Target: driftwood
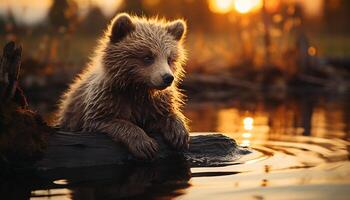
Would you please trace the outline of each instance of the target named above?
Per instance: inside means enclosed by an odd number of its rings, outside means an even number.
[[[43,158],[36,165],[36,169],[37,173],[32,173],[28,183],[19,182],[27,187],[28,195],[36,196],[29,191],[62,188],[71,188],[74,194],[81,195],[80,188],[90,188],[93,192],[88,194],[93,199],[116,199],[122,197],[126,198],[132,196],[145,195],[144,191],[151,196],[155,196],[165,190],[169,190],[173,191],[185,188],[191,186],[188,182],[191,177],[230,175],[238,172],[191,172],[190,167],[202,167],[223,166],[237,163],[238,158],[243,155],[252,152],[245,148],[238,147],[234,140],[220,134],[211,134],[191,136],[190,149],[184,152],[180,152],[173,150],[165,143],[161,137],[155,137],[160,147],[157,157],[151,161],[141,161],[136,159],[127,151],[123,145],[115,143],[105,134],[97,133],[78,133],[58,132],[49,138],[48,148]],[[150,185],[156,185],[152,190]],[[146,199],[142,196],[138,199]],[[88,198],[83,196],[82,199]]]
[[[37,163],[34,171],[17,171],[16,176],[11,176],[9,181],[0,183],[0,191],[5,199],[28,199],[32,197],[51,197],[51,193],[32,192],[36,190],[43,191],[51,189],[67,188],[71,191],[74,199],[114,199],[134,197],[138,199],[152,199],[156,196],[162,196],[164,191],[177,197],[176,191],[189,187],[189,181],[191,177],[230,175],[238,173],[234,171],[222,172],[191,172],[190,168],[197,166],[220,166],[233,164],[237,158],[251,151],[237,146],[234,140],[219,134],[192,136],[189,151],[185,152],[172,151],[159,136],[155,138],[160,145],[160,150],[156,159],[152,161],[140,161],[133,158],[122,145],[115,143],[104,134],[58,132],[49,137],[48,148],[42,160]],[[52,197],[56,195],[53,190]]]
[[[49,137],[48,148],[42,160],[37,163],[36,167],[41,170],[49,170],[61,168],[67,168],[86,167],[106,165],[116,165],[131,163],[150,163],[156,160],[180,158],[179,159],[184,159],[188,162],[190,166],[215,166],[232,164],[232,162],[242,155],[251,152],[248,150],[237,146],[236,142],[232,139],[220,134],[215,134],[192,136],[189,150],[181,152],[171,149],[160,136],[154,136],[159,145],[159,151],[157,157],[152,161],[138,160],[130,154],[122,144],[118,144],[112,141],[109,137],[104,134],[98,133],[80,133],[58,132]]]
[[[192,136],[189,151],[181,153],[172,150],[164,143],[160,137],[155,137],[160,146],[157,159],[148,162],[135,160],[122,145],[114,143],[104,134],[94,134],[58,132],[50,137],[47,151],[42,160],[37,163],[37,171],[33,173],[19,173],[8,182],[3,183],[0,187],[4,199],[26,199],[30,197],[51,197],[50,193],[46,194],[42,192],[31,192],[36,190],[43,191],[50,189],[68,188],[72,193],[74,199],[128,199],[132,197],[136,199],[154,199],[158,195],[162,196],[166,190],[167,194],[178,196],[177,191],[189,187],[189,181],[191,177],[230,175],[238,173],[234,171],[220,172],[191,172],[190,168],[194,166],[220,166],[233,164],[238,157],[251,151],[237,147],[234,140],[219,134]],[[53,190],[52,197],[56,195]]]

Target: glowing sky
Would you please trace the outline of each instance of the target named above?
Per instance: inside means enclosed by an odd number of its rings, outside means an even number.
[[[39,22],[43,20],[47,15],[48,10],[51,5],[53,0],[0,0],[0,14],[3,15],[10,9],[14,14],[16,20],[21,23],[30,24],[34,24]],[[112,15],[121,4],[123,0],[75,0],[78,4],[79,8],[79,12],[83,15],[87,10],[89,6],[94,5],[100,7],[104,14],[108,16]]]
[[[53,0],[0,0],[0,15],[6,14],[8,10],[11,10],[14,14],[16,20],[21,23],[30,24],[34,24],[39,22],[43,20],[47,15],[48,10]],[[238,12],[243,14],[261,8],[262,4],[261,5],[262,0],[208,0],[210,10],[214,12],[221,13],[225,13],[229,12],[234,9]],[[87,11],[90,6],[95,5],[101,8],[101,9],[106,16],[110,16],[119,8],[123,1],[124,0],[74,0],[78,3],[79,9],[79,14],[84,15]],[[320,15],[323,6],[324,0],[314,0],[310,1],[302,0],[292,0],[299,3],[300,3],[304,9],[305,13],[309,16],[316,16]],[[155,1],[153,2],[158,2],[159,0]]]
[[[263,0],[208,0],[210,10],[213,12],[217,13],[224,14],[228,13],[234,10],[239,13],[241,14],[245,14],[247,13],[256,11],[263,7]],[[307,17],[317,17],[321,15],[325,0],[289,0],[285,0],[285,2],[295,2],[301,5]],[[271,6],[278,5],[282,0],[269,0],[265,2]]]

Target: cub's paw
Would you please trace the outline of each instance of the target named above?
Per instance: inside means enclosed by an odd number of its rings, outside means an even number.
[[[169,130],[164,134],[165,138],[166,141],[173,147],[179,150],[184,150],[189,148],[189,134],[185,127],[182,125],[176,125],[178,126],[174,126],[174,128]]]
[[[155,157],[158,150],[158,145],[156,142],[156,141],[149,137],[144,137],[146,138],[140,138],[134,141],[130,141],[129,145],[128,143],[128,148],[131,153],[136,157],[140,159],[152,159]]]

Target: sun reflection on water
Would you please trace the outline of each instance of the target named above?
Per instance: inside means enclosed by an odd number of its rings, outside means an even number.
[[[248,132],[243,132],[242,135],[243,139],[241,143],[240,144],[240,145],[245,147],[249,147],[251,143],[250,139],[252,135],[251,131],[253,130],[254,126],[254,119],[251,117],[245,117],[243,120],[243,126],[245,131],[247,131]]]
[[[243,121],[245,131],[246,130],[252,130],[253,128],[254,119],[251,117],[245,117]]]
[[[31,198],[29,199],[73,199],[72,196],[73,193],[72,190],[65,188],[59,188],[59,189],[35,190],[31,192]]]
[[[64,179],[58,179],[60,180],[56,180],[52,183],[59,185],[67,185],[68,184],[68,180]]]
[[[324,102],[321,99],[320,102],[314,103],[304,100],[299,102],[287,102],[272,106],[258,103],[250,107],[244,106],[210,106],[207,104],[199,104],[191,108],[184,111],[187,117],[192,120],[190,125],[193,132],[221,132],[228,136],[233,138],[240,143],[243,139],[249,139],[251,143],[273,140],[280,140],[289,136],[312,136],[322,138],[338,138],[345,139],[350,138],[349,130],[350,126],[348,124],[350,118],[347,112],[348,108],[347,104],[333,100],[335,102]]]

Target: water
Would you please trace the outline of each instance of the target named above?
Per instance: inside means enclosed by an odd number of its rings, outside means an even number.
[[[299,98],[276,102],[262,99],[251,101],[246,101],[234,99],[224,102],[189,102],[185,110],[186,114],[191,120],[192,134],[209,134],[220,132],[235,139],[242,146],[246,146],[252,149],[253,153],[241,157],[230,165],[222,167],[190,167],[185,163],[156,163],[144,166],[127,166],[121,167],[111,166],[72,170],[64,175],[52,175],[50,179],[33,181],[28,179],[20,184],[16,183],[8,186],[10,193],[18,197],[37,199],[147,199],[269,199],[349,199],[350,175],[349,148],[350,144],[350,105],[349,97],[321,97],[315,98]]]
[[[223,176],[193,177],[190,181],[191,185],[181,197],[185,199],[230,199],[234,198],[239,199],[349,199],[350,177],[349,146],[349,121],[349,101],[348,97],[338,98],[300,98],[292,100],[278,102],[260,101],[251,102],[237,101],[232,101],[228,104],[212,104],[200,103],[192,106],[187,112],[188,116],[192,119],[192,128],[196,131],[202,131],[206,130],[222,132],[235,139],[243,146],[248,146],[256,150],[253,154],[241,158],[236,165],[214,168],[192,168],[191,173],[212,172],[236,172],[236,174]]]

